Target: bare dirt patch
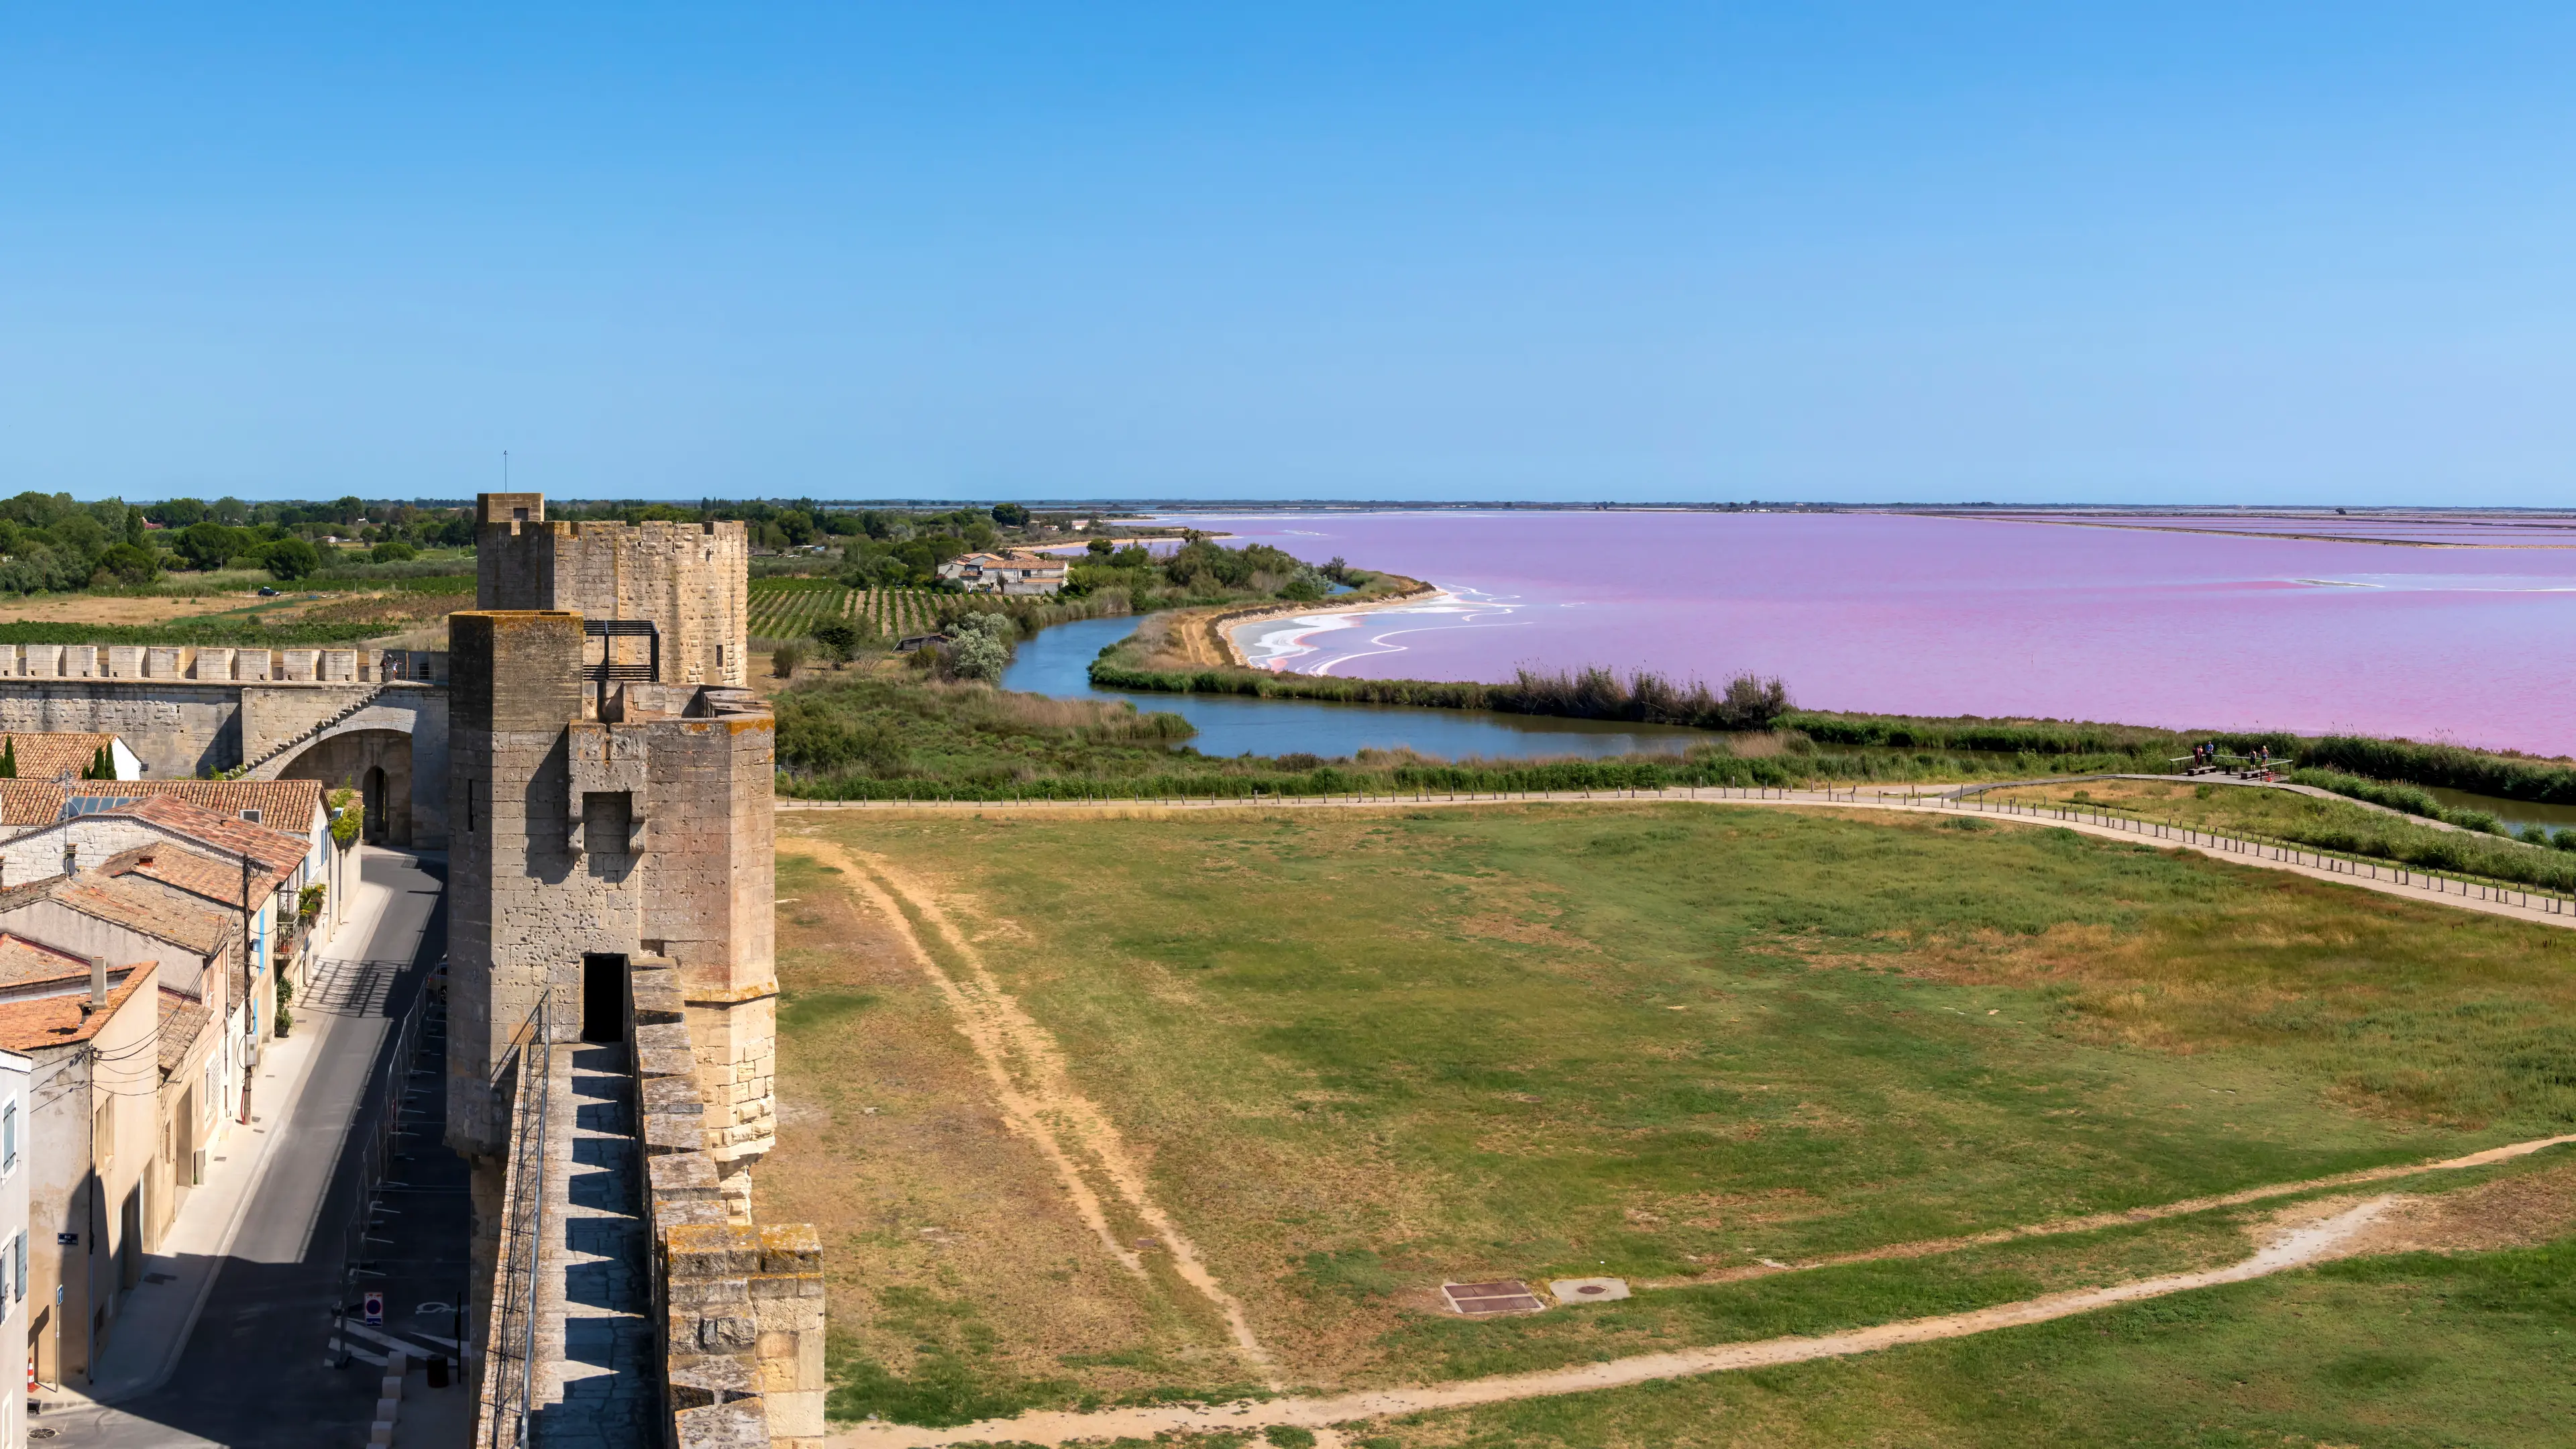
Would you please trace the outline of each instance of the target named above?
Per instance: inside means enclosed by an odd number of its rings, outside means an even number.
[[[204,597],[91,595],[75,594],[11,601],[0,609],[7,622],[66,624],[146,625],[242,609],[257,600],[255,595],[240,593]]]

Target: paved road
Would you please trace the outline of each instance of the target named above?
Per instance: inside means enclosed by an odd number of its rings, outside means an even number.
[[[362,1445],[377,1397],[382,1344],[361,1338],[348,1368],[336,1367],[330,1312],[340,1290],[343,1236],[353,1194],[356,1158],[379,1106],[390,1027],[408,1007],[446,946],[442,866],[398,851],[368,850],[359,863],[365,882],[386,895],[373,927],[347,930],[297,1005],[298,1033],[316,1032],[310,1066],[295,1100],[257,1102],[262,1126],[279,1134],[213,1275],[212,1287],[166,1381],[111,1407],[82,1406],[43,1414],[34,1424],[57,1431],[48,1444],[102,1449]],[[416,1316],[420,1306],[452,1299],[464,1276],[466,1203],[463,1165],[439,1143],[439,1080],[408,1077],[419,1128],[406,1138],[378,1247],[389,1295],[387,1330],[430,1348],[454,1331],[447,1313]],[[407,1446],[436,1444],[447,1437],[419,1431],[462,1420],[462,1387],[431,1392],[414,1372],[405,1408],[430,1411],[402,1435]]]

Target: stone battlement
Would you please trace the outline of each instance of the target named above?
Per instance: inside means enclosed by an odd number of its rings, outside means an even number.
[[[642,523],[546,521],[540,494],[478,496],[477,603],[482,610],[566,609],[590,621],[649,621],[658,632],[659,683],[743,686],[749,682],[744,647],[748,616],[748,535],[742,522],[682,523],[659,521]],[[639,665],[648,657],[640,639],[603,640],[605,662]]]
[[[401,680],[436,683],[445,680],[445,653],[436,651],[329,648],[273,649],[207,646],[0,644],[0,682],[19,680],[132,680],[286,684],[347,685]]]

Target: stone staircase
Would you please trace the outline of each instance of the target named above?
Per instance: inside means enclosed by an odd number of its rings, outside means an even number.
[[[320,737],[374,704],[384,692],[385,686],[379,683],[335,714],[266,752],[259,759],[248,762],[235,773],[234,778],[268,778],[258,773],[267,767],[283,762]]]
[[[533,1445],[585,1449],[653,1449],[662,1439],[656,1430],[661,1364],[652,1323],[641,1200],[641,1158],[634,1134],[630,1053],[625,1043],[560,1043],[554,1049],[545,1157],[545,1231],[538,1250],[537,1367],[531,1414]]]

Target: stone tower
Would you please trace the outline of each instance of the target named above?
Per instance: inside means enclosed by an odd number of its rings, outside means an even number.
[[[580,613],[588,621],[650,621],[659,629],[662,683],[744,686],[746,681],[748,535],[741,522],[683,523],[547,522],[542,494],[478,494],[478,608],[485,610],[561,609]],[[613,663],[647,662],[632,636],[615,636],[609,653]]]
[[[747,546],[742,525],[546,523],[540,494],[482,495],[478,609],[451,616],[449,1141],[477,1160],[478,1246],[498,1233],[481,1220],[498,1201],[508,1113],[498,1074],[541,997],[550,997],[556,1040],[616,1030],[628,967],[645,959],[677,966],[706,1110],[706,1142],[732,1216],[750,1221],[750,1170],[774,1142],[773,721],[766,703],[742,685]]]

